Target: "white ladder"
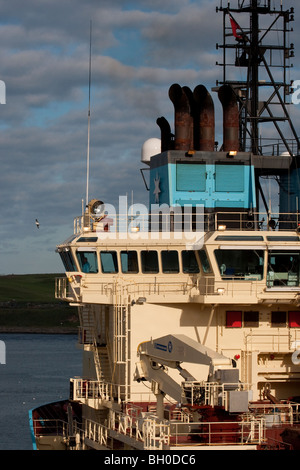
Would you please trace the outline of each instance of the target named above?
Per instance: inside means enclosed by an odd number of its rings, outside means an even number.
[[[115,283],[114,321],[114,332],[113,351],[114,363],[119,367],[119,377],[122,377],[122,385],[124,385],[124,400],[129,399],[129,384],[130,364],[129,343],[130,327],[129,329],[130,321],[129,317],[130,315],[130,308],[128,295],[123,296],[119,286]]]

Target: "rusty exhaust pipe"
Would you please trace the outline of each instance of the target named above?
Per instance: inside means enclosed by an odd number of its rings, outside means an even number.
[[[180,150],[187,151],[193,148],[193,122],[191,114],[191,110],[190,101],[186,90],[177,84],[173,84],[169,90],[169,95],[170,99],[173,103],[175,111],[175,137],[174,150]]]
[[[194,100],[197,106],[197,110],[195,112],[194,136],[195,146],[195,150],[210,151],[214,151],[215,145],[215,119],[214,104],[211,96],[204,85],[198,85],[194,90],[193,97],[194,95]]]
[[[239,151],[239,112],[238,108],[237,99],[232,89],[229,85],[223,85],[219,90],[218,95],[221,103],[223,107],[223,151]]]

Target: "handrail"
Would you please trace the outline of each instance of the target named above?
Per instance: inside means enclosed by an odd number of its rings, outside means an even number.
[[[59,277],[55,278],[55,297],[56,299],[60,299],[72,301],[76,301],[78,300],[78,296],[76,292],[76,287],[78,291],[79,285],[79,284],[74,285],[74,288],[72,288],[71,284],[68,278],[64,276],[65,277]]]
[[[34,431],[36,436],[55,435],[66,435],[68,428],[68,424],[61,419],[55,418],[36,418],[32,420],[33,426]]]
[[[112,276],[109,281],[102,276],[92,276],[87,280],[89,289],[86,293],[90,294],[97,293],[98,296],[105,296],[111,301],[116,293],[125,296],[129,295],[139,297],[156,296],[167,295],[171,295],[178,299],[180,295],[189,298],[194,297],[195,301],[198,295],[206,297],[219,296],[218,302],[227,301],[229,297],[235,299],[238,291],[240,296],[242,295],[256,299],[260,297],[267,298],[267,296],[274,297],[273,291],[267,291],[265,279],[258,280],[242,277],[232,277],[229,279],[216,279],[216,277],[210,275],[198,276],[196,275],[191,278],[186,280],[170,281],[166,281],[165,278],[155,277],[155,282],[146,280],[142,282],[143,277],[139,276],[138,281],[134,280],[131,275],[126,281],[120,276],[112,281]],[[80,291],[80,286],[73,284],[72,286],[67,278],[56,278],[55,297],[58,299],[77,302]],[[300,287],[295,287],[291,290],[286,290],[285,287],[278,286],[277,289],[282,295],[295,296],[300,292]]]
[[[242,446],[255,445],[259,445],[265,442],[265,424],[263,419],[259,418],[260,419],[250,419],[246,421],[234,421],[206,422],[204,421],[193,423],[188,431],[182,432],[179,430],[183,427],[178,423],[172,423],[173,431],[170,442],[172,446],[182,446],[188,437],[190,441],[190,445],[195,445],[195,441],[199,447],[203,446],[224,445],[238,445]]]
[[[85,448],[85,438],[109,449],[111,437],[124,435],[124,439],[130,439],[131,444],[135,443],[137,448],[147,450],[164,450],[171,447],[215,445],[221,444],[224,446],[233,444],[242,446],[262,444],[266,442],[265,432],[266,426],[263,417],[243,421],[201,422],[184,422],[176,420],[160,422],[156,417],[141,413],[131,415],[110,409],[108,419],[108,426],[86,418],[84,428],[78,423],[74,423],[73,435],[80,436],[80,443],[76,437],[76,448]],[[37,436],[60,435],[68,439],[68,424],[59,420],[43,420],[43,427],[39,419],[34,419],[33,424]]]
[[[141,443],[143,448],[146,450],[156,449],[154,450],[161,450],[168,448],[170,436],[170,426],[168,423],[159,421],[155,416],[150,417],[148,416],[143,416],[143,413],[139,414],[127,414],[114,410],[110,410],[109,417],[109,428],[117,433],[133,439],[138,443]]]
[[[119,404],[121,404],[125,391],[125,385],[94,380],[90,380],[82,378],[71,378],[70,381],[73,385],[73,400],[93,400],[97,402],[100,406],[103,401],[108,402],[113,402]]]
[[[265,422],[263,418],[252,418],[242,421],[232,421],[212,422],[208,421],[192,422],[186,422],[175,420],[159,422],[156,417],[149,413],[131,414],[126,414],[114,410],[110,410],[110,422],[109,426],[118,433],[133,438],[138,442],[144,442],[144,449],[154,449],[161,450],[169,448],[171,446],[198,446],[219,444],[226,445],[247,445],[260,444],[265,441]]]
[[[252,351],[255,345],[255,349],[260,345],[264,345],[265,348],[268,348],[268,351],[277,352],[293,352],[295,349],[293,343],[300,340],[300,334],[297,329],[284,333],[280,330],[274,331],[264,330],[255,331],[253,330],[245,334],[245,346],[247,351]]]
[[[228,403],[228,397],[226,392],[229,390],[242,391],[248,391],[252,388],[250,384],[242,383],[224,383],[199,381],[185,381],[181,383],[182,394],[182,398],[188,401],[190,405],[196,405],[200,403],[210,406],[215,406],[220,405],[226,407]]]
[[[249,410],[255,413],[256,416],[264,417],[264,418],[272,416],[277,416],[287,425],[292,425],[296,423],[299,424],[300,422],[300,404],[298,403],[288,402],[290,403],[249,403]]]
[[[299,403],[269,403],[265,404],[250,402],[249,407],[249,413],[244,413],[241,420],[235,420],[213,421],[193,421],[188,408],[177,409],[171,412],[168,420],[159,420],[155,414],[155,410],[144,413],[142,408],[130,403],[124,404],[123,412],[113,407],[109,408],[108,420],[106,425],[88,419],[84,420],[84,428],[81,423],[73,422],[74,428],[70,429],[69,424],[59,419],[39,419],[32,420],[36,436],[59,435],[69,438],[69,433],[74,436],[80,436],[80,443],[76,437],[76,446],[84,448],[86,438],[95,443],[109,448],[111,438],[118,437],[126,443],[126,439],[138,449],[151,450],[164,450],[172,447],[191,446],[238,445],[242,446],[255,445],[267,445],[270,439],[267,435],[268,427],[284,424],[288,426],[299,422]],[[109,400],[110,396],[104,396],[105,389],[100,387],[108,385],[93,381],[86,381],[77,378],[72,380],[83,387],[74,387],[75,394],[73,399],[85,398],[90,399],[101,393],[103,398]],[[274,421],[269,420],[274,417]]]
[[[98,277],[89,279],[89,292],[93,292],[93,286],[95,286],[95,291],[100,295],[111,296],[117,293],[123,296],[133,294],[142,296],[143,294],[148,295],[158,295],[170,293],[173,294],[182,294],[186,295],[191,293],[192,289],[197,289],[195,283],[188,281],[179,281],[167,282],[164,280],[155,282],[155,283],[148,281],[140,282],[132,282],[131,278],[127,281],[123,283],[121,277],[117,278],[119,282],[113,281],[109,282]],[[77,302],[77,297],[73,288],[71,291],[69,280],[65,277],[58,277],[55,281],[55,297],[59,299],[69,299]]]
[[[196,215],[191,213],[191,207],[188,208],[188,213],[181,213],[181,207],[179,214],[172,212],[172,206],[166,213],[162,210],[160,214],[149,214],[145,206],[145,213],[132,215],[128,214],[121,214],[116,212],[107,216],[112,222],[107,229],[103,229],[103,220],[98,222],[91,218],[86,226],[86,217],[82,216],[75,217],[74,222],[74,234],[78,235],[88,231],[103,233],[107,236],[116,233],[161,232],[188,232],[192,231],[203,232],[207,232],[217,230],[220,225],[225,226],[227,230],[281,230],[296,230],[300,221],[300,213],[296,212],[259,212],[247,210],[233,212],[225,211],[220,211],[205,213],[203,206]]]

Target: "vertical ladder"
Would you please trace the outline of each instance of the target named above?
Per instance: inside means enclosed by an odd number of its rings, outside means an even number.
[[[127,334],[126,322],[127,316],[126,306],[120,304],[114,305],[115,315],[115,327],[114,344],[114,348],[115,356],[114,354],[116,364],[126,364]]]
[[[113,350],[114,362],[117,367],[118,365],[119,372],[119,376],[121,383],[124,387],[124,400],[129,399],[129,385],[130,363],[129,341],[130,333],[130,310],[128,296],[122,294],[120,287],[116,283],[115,288],[114,317],[114,337]]]

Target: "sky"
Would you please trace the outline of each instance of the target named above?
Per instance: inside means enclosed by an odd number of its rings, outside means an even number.
[[[130,201],[147,204],[148,196],[140,171],[145,165],[140,162],[142,145],[147,139],[161,136],[155,119],[164,115],[173,126],[173,108],[168,96],[169,87],[175,82],[193,89],[201,83],[210,90],[222,76],[222,69],[215,64],[222,59],[220,50],[216,50],[216,42],[222,42],[222,13],[216,14],[216,6],[220,6],[220,0],[85,0],[0,0],[0,78],[6,85],[6,101],[0,105],[0,274],[47,273],[63,273],[63,267],[55,247],[73,234],[73,219],[81,214],[86,195],[86,159],[87,155],[90,27],[92,21],[90,153],[89,196],[117,206],[119,196],[127,195]],[[285,8],[295,5],[295,32],[292,39],[296,46],[292,80],[300,79],[298,54],[300,42],[296,24],[300,25],[300,13],[294,0],[285,1]],[[217,111],[216,123],[221,127],[220,115]],[[41,224],[38,230],[35,224],[36,217]],[[280,5],[280,0],[272,0],[272,4]]]

